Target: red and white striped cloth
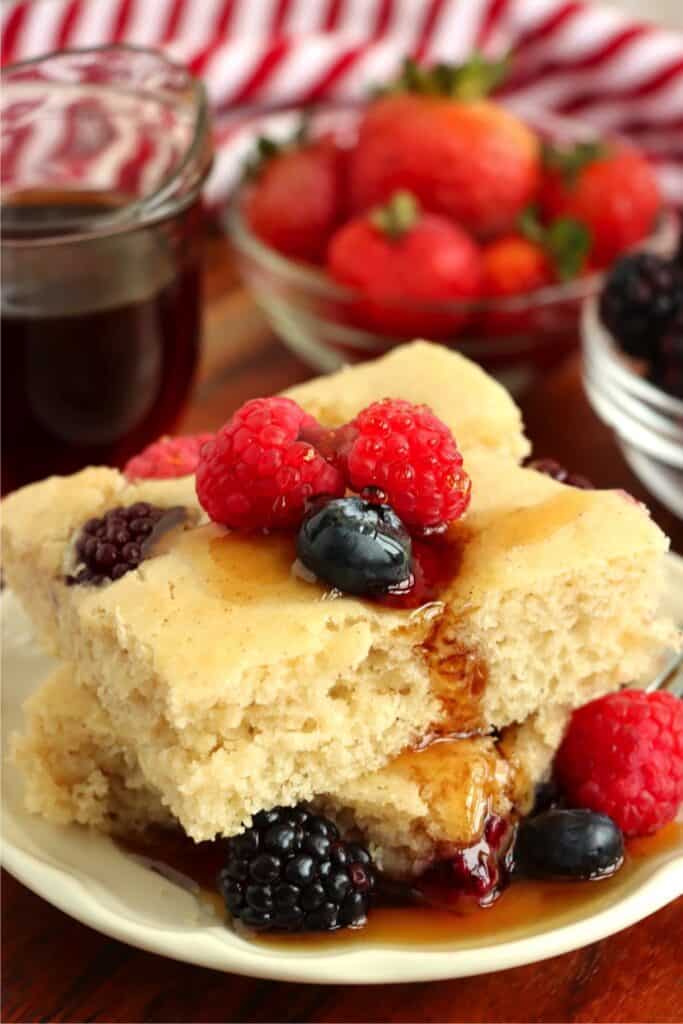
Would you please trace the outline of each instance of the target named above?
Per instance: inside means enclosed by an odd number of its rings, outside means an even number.
[[[637,23],[615,9],[574,0],[12,0],[1,5],[2,64],[37,56],[50,50],[123,42],[160,48],[204,78],[214,112],[218,156],[208,191],[214,200],[223,196],[234,177],[236,160],[243,147],[235,147],[235,114],[256,107],[278,107],[355,99],[393,73],[405,54],[426,60],[459,61],[475,48],[490,54],[513,53],[513,77],[504,89],[507,100],[521,110],[534,108],[581,118],[601,130],[627,132],[656,160],[668,198],[683,206],[683,37],[649,24]]]

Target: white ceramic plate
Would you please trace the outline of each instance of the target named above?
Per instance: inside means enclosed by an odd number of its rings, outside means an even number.
[[[190,893],[155,874],[104,837],[75,826],[58,828],[28,814],[22,807],[20,774],[10,763],[5,765],[3,782],[3,861],[8,870],[28,887],[70,915],[93,928],[135,946],[180,960],[239,974],[292,981],[353,984],[435,980],[490,972],[542,960],[593,942],[631,925],[683,893],[683,842],[644,859],[615,887],[619,874],[588,909],[549,921],[531,922],[498,938],[478,935],[432,947],[397,945],[352,937],[311,949],[262,946],[241,938],[218,921]],[[40,652],[27,621],[10,593],[2,598],[4,635],[3,746],[7,756],[9,735],[21,727],[23,700],[40,684],[52,667],[52,661]],[[683,621],[683,561],[670,557],[668,606],[679,621]]]

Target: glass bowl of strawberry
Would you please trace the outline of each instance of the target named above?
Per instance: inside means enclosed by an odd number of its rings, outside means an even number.
[[[467,66],[422,68],[408,61],[401,76],[363,105],[310,114],[302,130],[292,134],[292,111],[268,116],[252,124],[257,147],[225,213],[225,221],[242,274],[278,335],[318,371],[370,357],[417,336],[440,340],[481,363],[517,391],[531,382],[537,373],[559,362],[576,345],[582,300],[599,293],[605,271],[619,254],[639,245],[667,251],[676,245],[677,220],[665,211],[656,176],[644,156],[621,138],[597,139],[586,126],[535,111],[522,117],[487,94],[501,82],[505,66],[475,58]]]

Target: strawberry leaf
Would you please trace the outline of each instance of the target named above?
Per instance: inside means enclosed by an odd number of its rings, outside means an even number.
[[[524,209],[519,215],[518,220],[518,228],[522,236],[530,241],[543,245],[545,244],[546,230],[540,219],[539,211],[537,205],[531,204]]]
[[[571,188],[576,182],[578,177],[583,169],[595,161],[604,158],[608,153],[608,149],[602,142],[593,141],[577,143],[571,146],[558,146],[545,143],[542,150],[542,159],[545,166],[560,172],[565,185]]]
[[[483,98],[489,95],[504,82],[510,71],[510,61],[508,57],[496,61],[488,60],[480,54],[475,52],[468,62],[464,64],[454,72],[452,89],[451,95],[458,99],[465,100],[474,100]]]
[[[407,92],[428,96],[440,96],[464,101],[480,99],[487,96],[505,80],[509,71],[509,61],[507,57],[497,61],[490,60],[475,52],[466,63],[458,65],[441,62],[430,66],[424,66],[409,58],[404,61],[401,72],[395,81],[390,83],[383,89],[379,90],[379,95]]]
[[[558,278],[563,281],[573,278],[583,269],[591,244],[591,234],[587,226],[579,220],[569,217],[558,218],[548,227],[541,222],[537,207],[530,205],[520,215],[518,221],[519,232],[526,239],[542,248],[552,263]]]
[[[591,233],[588,227],[582,222],[570,217],[560,217],[547,229],[546,248],[554,262],[559,279],[563,281],[569,280],[577,276],[584,267],[591,245]]]

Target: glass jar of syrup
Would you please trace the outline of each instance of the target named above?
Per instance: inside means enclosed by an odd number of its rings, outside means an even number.
[[[200,336],[201,189],[212,159],[206,98],[202,85],[186,71],[155,52],[117,46],[61,53],[7,68],[2,75],[2,284],[2,492],[54,473],[66,474],[88,464],[122,465],[134,452],[173,427],[191,385]]]

